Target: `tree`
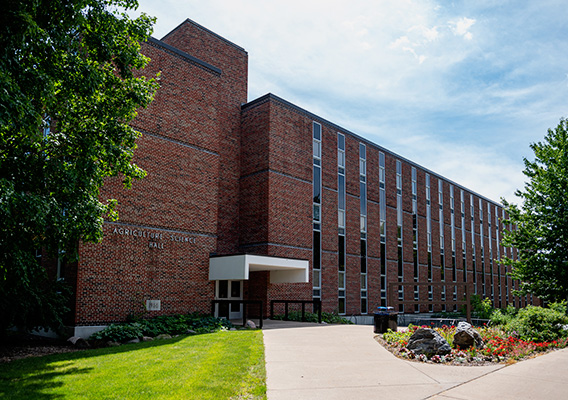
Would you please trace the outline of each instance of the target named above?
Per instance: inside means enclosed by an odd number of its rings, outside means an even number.
[[[0,14],[0,295],[0,331],[11,323],[24,328],[53,325],[61,321],[62,303],[60,289],[46,279],[45,269],[35,260],[38,249],[53,258],[64,257],[70,261],[76,260],[79,241],[96,242],[101,240],[103,218],[116,219],[115,200],[100,200],[100,189],[106,177],[122,176],[125,187],[130,187],[132,180],[143,178],[146,173],[132,162],[137,132],[127,124],[136,116],[136,110],[149,104],[157,87],[155,79],[138,76],[149,60],[140,53],[140,43],[150,35],[154,19],[144,15],[132,20],[124,11],[138,7],[136,0],[8,0]]]
[[[503,246],[518,248],[518,259],[514,260],[509,257],[503,259],[503,264],[512,266],[511,276],[521,282],[518,294],[523,295],[531,293],[549,302],[568,300],[568,121],[562,118],[555,130],[549,129],[544,141],[529,145],[535,154],[535,161],[524,160],[525,168],[523,172],[529,179],[525,184],[524,191],[517,190],[515,195],[524,201],[520,206],[503,201],[509,216],[504,222],[512,225],[512,229],[505,229]]]

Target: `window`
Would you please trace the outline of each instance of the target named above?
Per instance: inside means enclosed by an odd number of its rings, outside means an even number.
[[[419,281],[419,271],[418,248],[418,229],[417,224],[418,220],[417,211],[417,171],[415,167],[411,167],[412,191],[412,208],[413,230],[413,257],[414,277],[414,281],[417,282]],[[414,285],[414,300],[417,301],[419,300],[419,287]],[[419,306],[417,303],[415,306],[415,312],[419,312]]]
[[[346,305],[345,300],[346,296],[345,273],[345,261],[346,257],[345,244],[345,236],[339,234],[338,241],[338,245],[339,249],[338,256],[338,310],[339,314],[346,314]]]
[[[480,223],[479,227],[480,233],[480,237],[481,259],[481,268],[482,290],[482,294],[484,298],[486,295],[486,282],[485,260],[484,243],[483,220],[483,205],[481,197],[479,200],[479,209]]]
[[[403,221],[402,198],[402,164],[400,160],[396,160],[396,179],[397,201],[397,242],[398,246],[397,250],[398,254],[398,281],[402,283],[404,279],[403,256]],[[404,300],[404,288],[400,285],[398,288],[398,297],[400,301]],[[400,312],[404,312],[404,305],[400,304],[399,309]]]
[[[464,199],[465,199],[463,190],[460,191],[461,213],[461,222],[462,244],[462,255],[463,277],[463,282],[467,282],[467,271],[466,248],[466,239],[465,216],[465,204]]]
[[[385,181],[385,156],[383,152],[379,152],[379,188],[380,230],[380,262],[381,306],[386,306],[387,298],[386,255],[386,204]]]
[[[366,175],[366,146],[360,142],[359,147],[360,183],[360,232],[361,236],[360,245],[360,256],[361,268],[360,285],[361,313],[365,315],[368,311],[367,298],[367,244],[366,240],[367,224],[367,198]]]
[[[444,227],[443,204],[443,182],[440,178],[438,181],[438,190],[439,212],[439,219],[440,253],[440,276],[441,282],[445,282],[445,263],[444,240]],[[446,294],[445,287],[442,287],[441,294],[441,301],[446,302]],[[444,302],[442,306],[442,311],[445,312],[446,310],[446,306]]]
[[[359,146],[360,158],[360,174],[362,177],[366,176],[366,145],[361,143]]]
[[[426,208],[427,242],[427,257],[428,263],[427,267],[428,269],[427,274],[428,278],[428,282],[432,282],[433,278],[432,263],[432,231],[431,218],[430,183],[430,175],[425,173],[425,188]],[[428,297],[429,301],[433,301],[433,290],[432,286],[428,286]],[[433,308],[432,304],[429,304],[429,312],[433,312]]]
[[[346,314],[346,301],[345,264],[346,260],[345,239],[345,198],[346,194],[345,183],[345,136],[340,133],[337,134],[338,144],[338,314]]]
[[[316,159],[321,159],[321,125],[318,123],[314,122],[313,125],[313,157]]]
[[[313,298],[321,298],[321,211],[321,193],[322,189],[321,180],[321,149],[322,129],[321,124],[314,121],[312,125],[313,141],[313,241],[312,274]]]

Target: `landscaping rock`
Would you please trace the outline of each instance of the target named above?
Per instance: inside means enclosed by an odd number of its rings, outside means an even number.
[[[191,329],[188,329],[186,332],[186,334],[196,334],[197,332]]]
[[[456,333],[454,335],[453,342],[455,347],[463,350],[474,346],[477,348],[483,348],[484,344],[483,340],[478,332],[468,323],[463,321],[458,324],[456,329]]]
[[[256,329],[257,328],[255,323],[251,320],[247,320],[246,324],[246,328],[252,329]]]
[[[143,336],[142,339],[143,343],[144,342],[155,340],[151,337],[147,336]]]
[[[77,336],[71,336],[67,341],[72,343],[76,348],[83,349],[89,348],[90,346],[87,340]]]
[[[168,334],[161,334],[155,337],[156,341],[157,340],[172,339],[172,336]]]
[[[424,354],[429,357],[436,355],[445,355],[451,353],[451,348],[447,341],[437,332],[435,330],[428,328],[421,328],[416,330],[410,338],[406,347],[407,349],[411,350],[416,354]]]
[[[127,342],[129,344],[139,343],[140,341],[140,339],[136,338],[134,339],[132,339]]]
[[[117,347],[121,345],[119,342],[111,341],[109,341],[105,344],[109,347]]]

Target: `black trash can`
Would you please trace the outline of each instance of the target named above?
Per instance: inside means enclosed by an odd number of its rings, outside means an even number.
[[[398,329],[398,312],[395,312],[392,307],[378,307],[377,311],[374,315],[374,333],[386,333],[388,329],[395,331]]]

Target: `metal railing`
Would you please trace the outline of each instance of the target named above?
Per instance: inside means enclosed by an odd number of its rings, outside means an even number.
[[[312,300],[272,300],[270,303],[270,318],[273,319],[274,315],[274,304],[284,304],[285,311],[284,312],[284,320],[288,320],[289,310],[289,304],[301,304],[301,317],[302,321],[305,321],[305,308],[306,304],[313,304],[313,309],[312,307],[313,312],[318,314],[318,322],[321,323],[322,321],[322,314],[321,299],[316,299]]]
[[[435,304],[458,305],[466,305],[466,318],[469,323],[472,323],[471,314],[471,305],[472,283],[460,282],[389,282],[388,286],[389,292],[389,306],[393,306],[397,310],[399,304],[408,305]],[[458,298],[465,296],[465,300],[458,300],[448,299],[448,294],[445,301],[430,299],[415,300],[399,300],[398,297],[399,294],[398,287],[417,287],[436,288],[440,287],[445,289],[446,294],[448,292],[447,288],[455,288]],[[463,288],[463,291],[462,291],[457,288]],[[452,296],[453,292],[449,295]]]

